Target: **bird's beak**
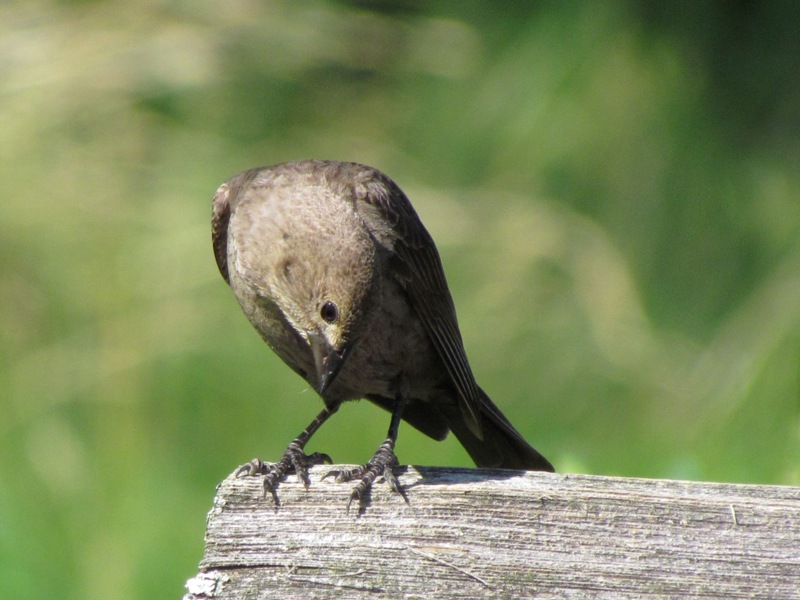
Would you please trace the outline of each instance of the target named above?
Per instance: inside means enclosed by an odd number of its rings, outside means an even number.
[[[317,373],[317,389],[320,395],[323,397],[339,373],[347,357],[350,346],[349,344],[345,345],[341,350],[331,347],[323,336],[317,333],[309,335],[309,339]]]

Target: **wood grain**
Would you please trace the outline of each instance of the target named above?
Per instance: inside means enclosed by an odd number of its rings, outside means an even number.
[[[259,478],[227,478],[221,483],[207,520],[206,547],[198,576],[189,581],[187,598],[241,598],[396,597],[417,598],[476,597],[531,597],[800,598],[800,488],[466,469],[405,467],[397,470],[411,504],[377,484],[365,511],[345,510],[351,486],[320,479],[330,467],[313,469],[308,492],[292,477],[279,488],[282,506],[276,510],[270,499],[264,500]]]

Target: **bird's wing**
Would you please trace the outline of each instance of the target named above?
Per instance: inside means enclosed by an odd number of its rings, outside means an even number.
[[[230,275],[228,270],[227,257],[228,227],[232,213],[238,203],[240,194],[253,179],[260,173],[264,171],[265,167],[259,167],[242,172],[222,184],[216,191],[212,205],[212,243],[217,265],[223,278],[230,284]]]
[[[231,212],[229,198],[230,191],[228,183],[223,183],[218,189],[213,199],[212,212],[212,243],[217,265],[221,274],[226,282],[230,283],[227,261],[227,242],[228,226]]]
[[[356,209],[376,239],[392,251],[399,261],[398,276],[445,366],[461,401],[460,405],[466,422],[475,435],[482,439],[480,411],[481,395],[467,359],[458,325],[454,304],[450,294],[439,255],[432,238],[423,225],[407,197],[393,181],[378,171],[369,169],[365,178],[357,181],[355,187]]]

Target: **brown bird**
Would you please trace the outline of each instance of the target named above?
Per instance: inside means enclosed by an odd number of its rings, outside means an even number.
[[[453,304],[436,246],[403,192],[386,174],[362,164],[329,161],[301,161],[243,171],[219,187],[213,201],[212,238],[217,264],[250,322],[278,356],[318,392],[325,408],[288,447],[279,463],[268,464],[256,459],[240,468],[238,475],[265,475],[264,488],[278,505],[277,486],[292,471],[308,486],[308,466],[331,461],[327,454],[304,454],[306,442],[344,401],[365,398],[392,413],[388,436],[369,462],[353,470],[333,473],[339,481],[360,480],[351,493],[350,501],[363,498],[376,478],[382,475],[396,493],[403,493],[391,469],[398,464],[394,450],[401,418],[431,438],[443,440],[451,430],[479,467],[554,471],[550,463],[524,440],[476,382],[466,356]]]

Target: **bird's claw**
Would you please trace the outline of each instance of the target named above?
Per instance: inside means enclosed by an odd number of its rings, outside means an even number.
[[[321,478],[334,477],[337,483],[359,480],[353,488],[346,507],[349,514],[352,502],[357,499],[362,509],[375,480],[382,476],[392,491],[402,496],[406,503],[409,503],[408,497],[400,485],[399,481],[394,473],[393,468],[399,465],[399,461],[394,453],[392,440],[387,439],[379,448],[369,462],[352,469],[330,471]]]
[[[310,485],[308,470],[311,466],[323,464],[332,464],[332,459],[328,454],[317,452],[307,455],[299,444],[292,442],[285,451],[281,459],[276,463],[268,463],[256,458],[241,466],[235,473],[235,477],[264,475],[263,486],[265,499],[268,493],[272,496],[275,506],[280,506],[277,490],[280,483],[285,480],[288,475],[294,473],[303,484],[306,490]]]
[[[249,462],[239,467],[235,473],[235,477],[239,478],[243,476],[254,476],[267,473],[272,465],[271,463],[267,463],[257,458],[254,458]]]

